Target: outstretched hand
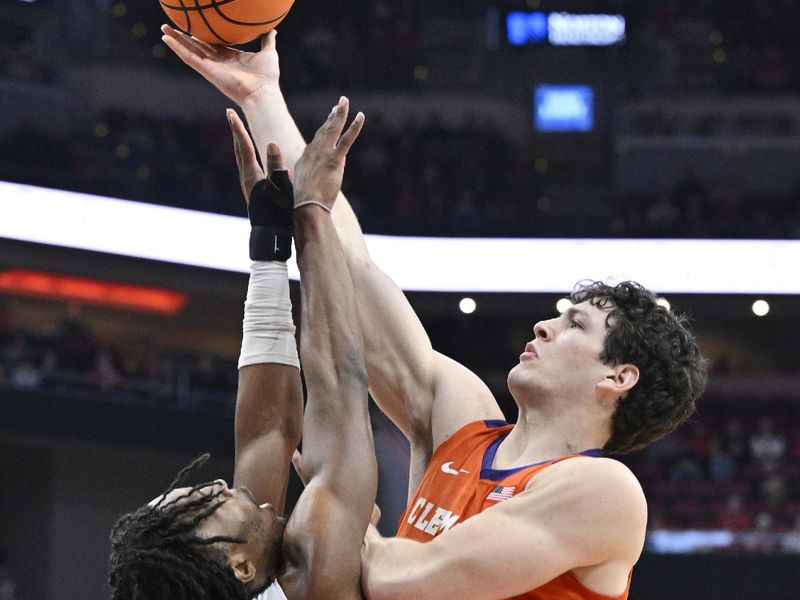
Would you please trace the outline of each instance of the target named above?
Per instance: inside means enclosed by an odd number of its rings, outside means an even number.
[[[358,113],[348,128],[343,132],[349,109],[349,102],[346,97],[342,97],[296,163],[293,177],[295,206],[309,202],[320,203],[331,210],[341,187],[347,153],[362,129],[365,119],[363,113]],[[243,123],[236,112],[229,108],[227,115],[233,133],[234,147],[242,191],[247,203],[255,184],[275,171],[284,169],[284,161],[277,143],[269,142],[266,154],[267,170],[266,174],[258,163],[255,149]]]
[[[231,109],[227,109],[226,114],[233,133],[234,148],[237,165],[239,172],[240,184],[245,200],[249,204],[250,195],[257,182],[267,177],[271,177],[274,172],[285,168],[283,158],[279,146],[273,142],[268,144],[266,153],[267,161],[267,173],[264,172],[258,161],[254,146],[244,125],[237,113]]]
[[[321,203],[330,210],[334,203],[341,187],[347,153],[358,136],[363,126],[365,118],[363,113],[359,112],[347,129],[343,132],[349,112],[349,100],[342,96],[329,115],[324,124],[320,127],[296,164],[294,172],[295,206],[310,202]]]
[[[278,56],[275,43],[276,34],[274,30],[263,36],[261,50],[256,53],[246,52],[220,45],[212,45],[187,35],[165,24],[161,26],[162,40],[182,61],[200,74],[230,99],[240,105],[251,96],[271,86],[277,87],[280,75]]]

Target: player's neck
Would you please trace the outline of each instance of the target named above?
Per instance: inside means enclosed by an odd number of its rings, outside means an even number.
[[[577,453],[602,447],[608,437],[608,432],[593,416],[576,414],[576,411],[564,411],[558,415],[543,415],[535,411],[521,407],[518,422],[498,449],[493,466],[497,468],[511,468],[540,462],[568,454]]]

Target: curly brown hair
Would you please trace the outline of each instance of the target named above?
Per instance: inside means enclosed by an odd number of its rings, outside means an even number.
[[[569,298],[575,303],[587,302],[608,312],[606,323],[608,328],[601,360],[614,364],[631,363],[639,368],[639,381],[619,402],[612,421],[612,436],[602,449],[607,452],[621,454],[642,448],[675,429],[693,414],[697,399],[704,389],[707,379],[706,361],[701,353],[685,316],[675,314],[657,303],[657,297],[638,283],[627,281],[612,286],[602,282],[580,282]]]

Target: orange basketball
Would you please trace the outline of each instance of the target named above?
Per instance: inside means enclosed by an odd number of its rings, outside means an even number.
[[[294,0],[159,0],[162,8],[175,25],[188,34],[209,43],[230,45],[247,43],[276,27],[287,15]]]

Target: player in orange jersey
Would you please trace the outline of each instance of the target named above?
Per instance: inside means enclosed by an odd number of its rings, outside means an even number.
[[[642,550],[646,524],[646,504],[639,482],[621,462],[600,456],[604,452],[620,453],[640,448],[671,431],[690,415],[705,383],[705,363],[684,320],[656,304],[654,295],[630,281],[613,287],[594,282],[573,293],[573,307],[561,316],[534,324],[532,338],[508,377],[508,386],[519,407],[519,421],[508,427],[488,387],[467,368],[433,350],[429,338],[401,291],[370,259],[353,211],[340,193],[333,214],[355,287],[365,344],[370,391],[381,408],[411,440],[410,501],[397,538],[385,539],[371,529],[363,553],[363,586],[369,600],[400,599],[590,599],[627,597],[632,569]],[[244,109],[259,148],[269,139],[279,140],[289,166],[301,155],[305,144],[282,98],[274,33],[265,37],[259,54],[203,45],[165,27],[164,40],[178,56]]]

